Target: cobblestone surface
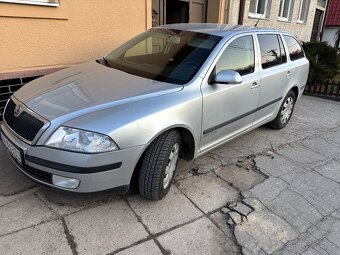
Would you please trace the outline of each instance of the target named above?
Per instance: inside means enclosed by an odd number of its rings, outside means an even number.
[[[137,195],[122,195],[105,192],[84,195],[67,193],[45,188],[35,184],[22,175],[18,171],[9,160],[1,143],[0,148],[0,254],[217,254],[340,254],[340,103],[304,96],[298,103],[291,121],[286,128],[278,131],[265,127],[261,127],[222,146],[191,162],[182,161],[175,177],[174,185],[166,198],[158,202],[147,201]]]

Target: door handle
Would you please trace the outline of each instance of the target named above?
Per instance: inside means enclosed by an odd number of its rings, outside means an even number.
[[[287,77],[293,76],[292,75],[291,71],[288,71],[287,73]]]
[[[254,89],[260,86],[261,85],[256,82],[254,82],[251,87],[251,89]]]

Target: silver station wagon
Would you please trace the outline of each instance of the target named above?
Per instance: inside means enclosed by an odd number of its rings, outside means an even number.
[[[178,159],[191,160],[238,136],[267,123],[276,130],[286,126],[292,115],[296,101],[302,95],[307,79],[309,64],[300,45],[294,36],[283,31],[250,27],[209,24],[174,24],[151,29],[135,37],[101,59],[84,63],[37,79],[24,86],[11,97],[7,104],[1,129],[1,139],[15,165],[27,176],[37,182],[48,186],[76,192],[92,192],[116,188],[128,189],[135,184],[141,195],[149,199],[158,200],[163,198],[169,190],[177,165]]]

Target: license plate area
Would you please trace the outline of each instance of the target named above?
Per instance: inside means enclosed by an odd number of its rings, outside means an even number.
[[[0,131],[0,136],[2,141],[6,148],[8,152],[16,161],[17,162],[21,165],[23,165],[24,159],[23,155],[23,151],[15,145]]]

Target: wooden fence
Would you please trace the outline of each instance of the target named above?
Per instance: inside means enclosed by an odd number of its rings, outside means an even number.
[[[304,94],[314,96],[340,101],[340,82],[330,81],[329,81],[321,83],[319,82],[309,82],[306,86],[304,92]]]

